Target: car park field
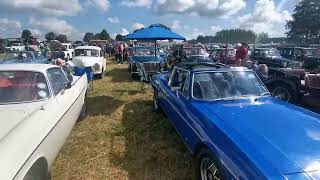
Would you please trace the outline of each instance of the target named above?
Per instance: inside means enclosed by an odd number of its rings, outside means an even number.
[[[114,64],[115,60],[109,60],[107,74],[103,79],[94,81],[94,90],[88,95],[87,100],[88,116],[82,121],[77,123],[55,162],[51,171],[52,179],[115,179],[119,180],[124,179],[140,180],[147,179],[192,179],[192,157],[188,150],[181,140],[168,120],[163,115],[153,112],[152,107],[152,97],[153,93],[150,87],[143,89],[141,83],[132,80],[127,69],[127,65],[120,65]]]

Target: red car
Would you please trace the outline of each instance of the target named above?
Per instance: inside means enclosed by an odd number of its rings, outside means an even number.
[[[235,63],[236,49],[231,49],[221,48],[219,49],[214,49],[210,54],[209,58],[217,62],[218,62],[229,65],[234,65]]]

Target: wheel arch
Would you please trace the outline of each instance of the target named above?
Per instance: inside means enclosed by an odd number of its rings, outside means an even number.
[[[39,157],[32,165],[29,169],[24,177],[24,179],[32,178],[34,180],[44,180],[49,179],[49,173],[48,175],[49,169],[48,162],[46,158],[42,156],[43,157]]]

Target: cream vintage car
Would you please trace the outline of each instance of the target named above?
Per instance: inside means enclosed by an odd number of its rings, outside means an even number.
[[[85,111],[85,99],[87,87],[87,76],[74,76],[67,71],[57,66],[46,64],[7,64],[5,65],[0,65],[0,165],[0,180],[16,179],[35,180],[50,179],[49,171],[59,151],[65,142],[73,127],[78,118],[83,116]]]
[[[96,74],[99,78],[103,78],[104,74],[106,71],[106,61],[103,55],[103,53],[100,47],[92,46],[80,46],[74,49],[74,56],[72,60],[72,64],[75,66],[84,67],[92,67],[94,74],[95,76]]]

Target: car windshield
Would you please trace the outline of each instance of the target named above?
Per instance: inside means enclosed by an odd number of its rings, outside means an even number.
[[[94,49],[76,49],[75,51],[74,49],[75,55],[76,56],[82,56],[95,57],[99,57],[99,51]]]
[[[184,48],[185,52],[186,52],[187,56],[200,55],[204,55],[205,54],[205,50],[201,48]]]
[[[305,56],[316,57],[320,57],[320,51],[315,49],[306,49],[305,51],[304,49],[304,54]]]
[[[155,55],[155,48],[153,47],[146,47],[142,48],[134,48],[133,53],[135,54],[133,55],[139,56],[154,55]],[[159,54],[159,52],[157,49],[157,53]]]
[[[0,71],[0,104],[25,102],[36,101],[48,98],[49,96],[49,90],[47,85],[46,80],[43,74],[38,72],[24,71]]]
[[[276,49],[268,49],[266,50],[262,50],[262,54],[265,56],[281,56],[278,50]]]
[[[22,44],[18,43],[14,43],[10,46],[22,46]]]
[[[259,96],[263,94],[268,92],[265,87],[253,72],[249,71],[233,71],[231,72],[211,72],[195,73],[193,83],[193,98],[200,100],[206,100],[208,101],[226,99],[234,99],[253,96]]]
[[[19,61],[24,62],[33,61],[34,59],[34,54],[31,52],[10,52],[6,54],[3,60],[6,61]]]

